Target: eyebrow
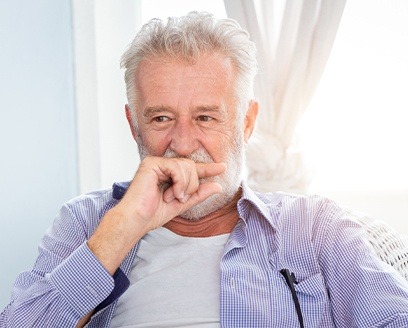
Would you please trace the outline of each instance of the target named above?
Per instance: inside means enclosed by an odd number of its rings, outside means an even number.
[[[212,106],[198,106],[195,110],[195,111],[200,112],[222,112],[220,106],[214,105]]]
[[[209,106],[198,106],[194,111],[197,113],[216,113],[220,115],[222,116],[220,117],[225,117],[226,115],[226,111],[225,107],[216,105],[211,105]]]
[[[171,107],[158,105],[160,106],[155,106],[147,107],[144,109],[143,116],[145,117],[149,117],[155,114],[165,112],[172,112],[173,110]],[[195,112],[204,112],[208,113],[215,112],[219,113],[224,114],[225,110],[221,107],[216,105],[211,105],[207,106],[205,105],[201,105],[203,106],[199,106],[194,109]]]
[[[171,109],[170,107],[162,106],[152,106],[144,109],[143,114],[144,117],[148,117],[158,113],[161,113],[165,111],[171,111]]]

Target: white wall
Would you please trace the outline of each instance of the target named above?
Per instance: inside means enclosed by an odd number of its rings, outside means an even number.
[[[14,0],[0,2],[0,142],[1,155],[0,164],[0,260],[1,264],[0,277],[0,308],[4,307],[9,300],[12,285],[18,273],[23,270],[30,269],[37,254],[37,245],[63,202],[77,194],[78,190],[76,160],[75,116],[73,82],[73,66],[70,0]]]
[[[136,171],[139,161],[137,146],[132,137],[125,116],[126,93],[123,72],[120,68],[120,57],[134,37],[139,27],[140,0],[123,0],[119,2],[111,0],[73,0],[75,53],[75,72],[77,97],[79,152],[78,161],[81,193],[100,188],[109,188],[114,181],[131,179]]]

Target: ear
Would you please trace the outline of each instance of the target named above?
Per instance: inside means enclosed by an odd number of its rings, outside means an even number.
[[[129,126],[130,127],[133,138],[136,140],[137,136],[137,131],[136,133],[134,122],[133,124],[132,112],[131,114],[132,109],[130,108],[128,104],[126,104],[125,107],[126,116]]]
[[[249,106],[247,110],[246,115],[244,122],[244,139],[247,144],[251,136],[254,129],[259,107],[258,102],[258,101],[254,99],[250,101]]]

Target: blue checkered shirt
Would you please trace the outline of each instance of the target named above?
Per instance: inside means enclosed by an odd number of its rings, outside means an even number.
[[[396,271],[378,259],[366,239],[364,230],[355,222],[348,218],[336,204],[322,197],[291,195],[280,193],[258,194],[249,189],[244,182],[242,197],[237,204],[240,218],[227,243],[220,265],[221,274],[220,323],[222,327],[299,327],[299,322],[290,290],[280,270],[287,269],[296,276],[295,292],[300,304],[305,327],[408,327],[408,284]],[[74,327],[81,317],[96,309],[87,327],[108,327],[118,299],[129,286],[128,275],[139,245],[134,247],[112,278],[87,247],[86,241],[92,234],[106,211],[115,206],[126,191],[128,183],[114,184],[113,190],[98,191],[73,199],[63,206],[52,227],[48,230],[39,247],[39,255],[32,270],[20,274],[13,288],[11,302],[0,315],[0,327]]]

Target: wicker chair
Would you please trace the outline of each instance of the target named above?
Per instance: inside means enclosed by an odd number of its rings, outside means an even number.
[[[371,243],[375,251],[381,260],[387,263],[393,267],[408,281],[408,236],[396,233],[395,230],[380,220],[374,219],[368,215],[360,212],[352,211],[346,208],[346,211],[352,218],[358,222],[365,228],[369,242]]]

